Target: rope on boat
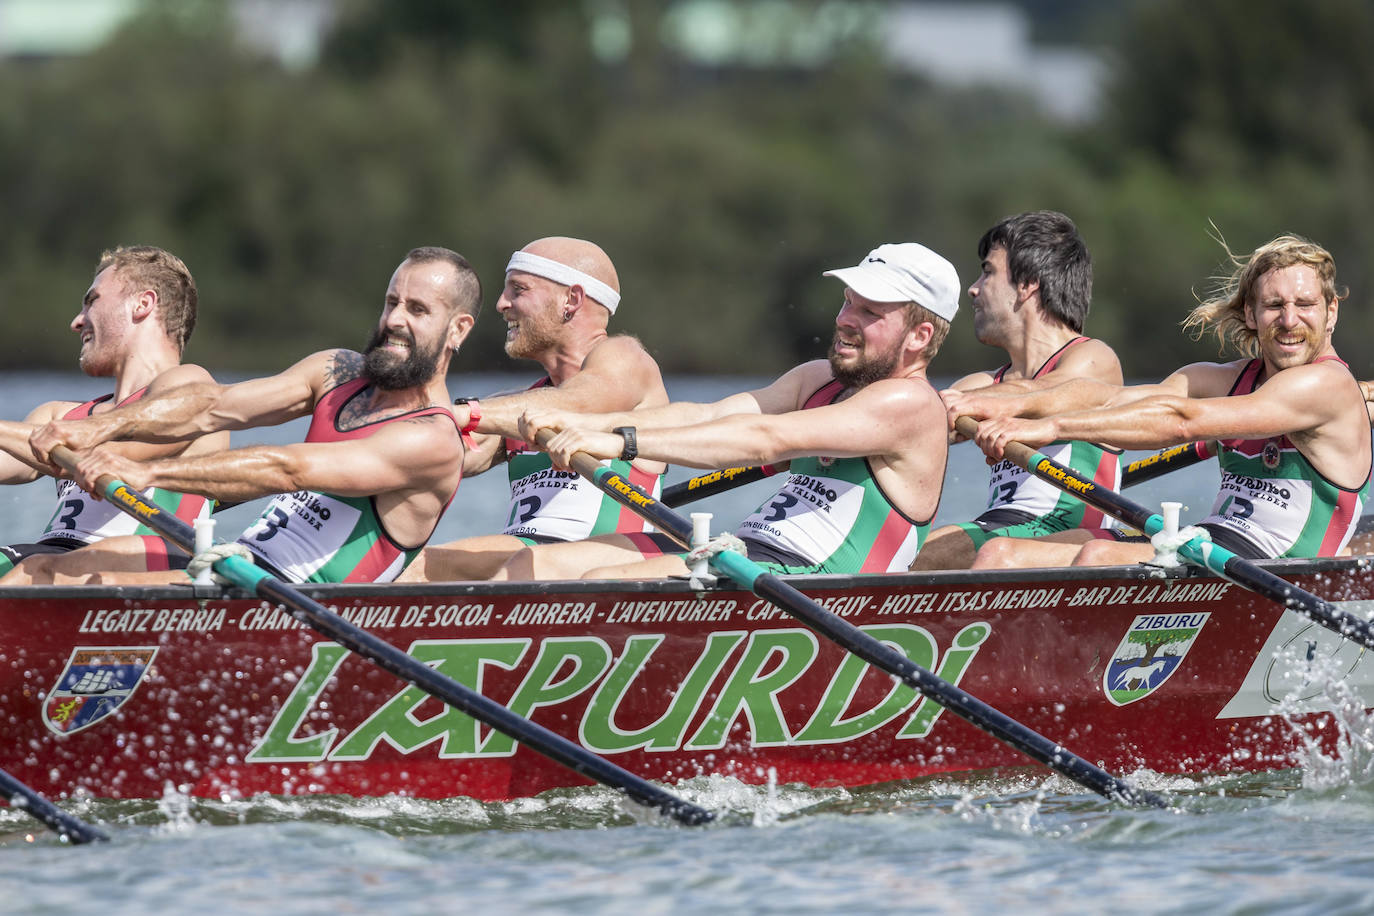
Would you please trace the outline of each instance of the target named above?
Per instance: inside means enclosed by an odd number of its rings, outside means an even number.
[[[216,583],[222,586],[234,586],[236,582],[214,570],[214,564],[231,556],[236,556],[253,563],[253,556],[246,546],[237,542],[228,542],[214,545],[195,554],[188,563],[187,572],[192,579],[199,579],[207,569]]]
[[[1150,565],[1164,567],[1178,567],[1186,564],[1179,556],[1177,552],[1184,544],[1195,539],[1201,542],[1211,542],[1211,536],[1207,530],[1196,526],[1189,526],[1172,532],[1163,529],[1150,537],[1150,542],[1155,551],[1155,556],[1150,560],[1145,562]]]

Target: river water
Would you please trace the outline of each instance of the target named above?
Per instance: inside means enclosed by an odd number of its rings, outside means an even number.
[[[511,913],[935,912],[956,914],[1049,909],[1064,912],[1368,913],[1374,907],[1374,724],[1357,713],[1348,717],[1347,751],[1336,760],[1313,756],[1302,768],[1258,775],[1185,778],[1143,772],[1123,775],[1172,799],[1170,810],[1137,810],[1110,803],[1059,778],[1028,770],[853,789],[751,786],[713,776],[682,783],[679,792],[719,815],[713,826],[689,829],[664,821],[604,788],[568,790],[508,803],[481,804],[465,798],[442,800],[260,797],[231,803],[168,795],[156,801],[64,801],[64,807],[112,834],[111,843],[68,848],[17,810],[0,808],[0,910],[7,912],[353,912],[424,913],[465,910]],[[499,529],[505,513],[502,480],[491,475],[466,481],[438,536],[445,539]],[[0,376],[4,418],[16,419],[45,397],[88,397],[101,389],[80,377]],[[939,521],[967,519],[983,505],[984,465],[971,445],[954,450]],[[50,510],[50,485],[39,482],[0,493],[0,513],[9,541],[34,535]],[[1176,472],[1132,493],[1146,502],[1168,495],[1186,503],[1185,521],[1206,513],[1215,469]],[[770,491],[765,481],[709,502],[721,528],[733,523]],[[681,399],[708,399],[745,387],[746,380],[673,380],[669,391]],[[510,386],[508,377],[452,377],[454,394],[480,394]],[[275,432],[238,434],[236,444],[291,440],[304,434],[298,424]],[[226,537],[252,518],[253,506],[224,521]]]

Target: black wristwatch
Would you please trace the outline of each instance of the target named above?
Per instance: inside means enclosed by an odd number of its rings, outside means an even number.
[[[620,460],[629,461],[634,460],[638,454],[636,431],[635,426],[623,426],[612,429],[612,432],[621,436],[624,441],[624,447],[620,456]]]

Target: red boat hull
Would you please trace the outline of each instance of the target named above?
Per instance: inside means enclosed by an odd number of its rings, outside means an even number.
[[[0,721],[6,722],[2,766],[40,792],[123,798],[161,796],[168,786],[203,797],[313,793],[509,799],[587,780],[445,707],[254,598],[196,597],[191,588],[127,589],[0,589]],[[547,583],[537,589],[469,584],[309,588],[311,594],[367,629],[479,691],[646,778],[668,782],[699,775],[847,786],[1029,763],[1020,753],[869,668],[746,591],[692,593],[685,583]],[[1374,706],[1374,667],[1363,650],[1232,584],[1208,577],[1156,578],[1140,568],[969,576],[957,574],[797,579],[803,592],[1005,713],[1113,772],[1198,773],[1294,766],[1305,740],[1332,750],[1339,732],[1334,718],[1314,705],[1331,680]],[[1362,613],[1373,595],[1362,560],[1272,566],[1298,584]],[[1273,714],[1286,696],[1288,718]]]

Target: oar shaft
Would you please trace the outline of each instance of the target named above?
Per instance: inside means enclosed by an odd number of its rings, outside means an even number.
[[[674,507],[719,494],[773,475],[786,466],[765,465],[726,468],[693,477],[664,489],[661,501],[669,507]]]
[[[1218,443],[1212,441],[1201,441],[1171,447],[1129,462],[1122,468],[1122,488],[1128,487],[1154,479],[1169,472],[1191,466],[1214,457],[1219,451]]]
[[[712,556],[711,565],[827,638],[872,665],[896,677],[925,696],[979,728],[1092,791],[1122,802],[1164,807],[1168,804],[1155,794],[1131,786],[911,661],[904,655],[832,613],[789,584],[746,557],[731,551]],[[689,521],[584,452],[572,455],[572,468],[685,547],[690,543],[692,527]],[[545,447],[553,433],[542,429],[535,439]]]
[[[65,812],[4,770],[0,768],[0,792],[9,802],[11,807],[22,809],[51,829],[75,844],[81,844],[94,841],[108,841],[108,836],[94,827]]]
[[[278,580],[244,558],[231,556],[215,563],[216,570],[260,596],[289,608],[292,615],[341,645],[462,712],[580,774],[625,792],[628,796],[688,825],[704,824],[714,818],[710,812],[684,800],[514,712],[420,662],[394,646],[347,621],[287,583]],[[165,513],[122,482],[104,476],[99,482],[106,498],[187,551],[194,550],[194,530],[178,517]],[[70,471],[75,467],[75,455],[60,445],[52,451],[54,460]]]
[[[1281,604],[1336,632],[1369,648],[1374,648],[1374,622],[1363,620],[1261,568],[1220,545],[1194,538],[1179,547],[1176,552],[1185,560]],[[1004,447],[1004,455],[1033,474],[1149,535],[1154,535],[1163,529],[1163,520],[1159,515],[1109,489],[1100,486],[1024,444],[1013,440]],[[977,422],[966,416],[958,418],[955,429],[964,436],[974,439],[978,430]]]

